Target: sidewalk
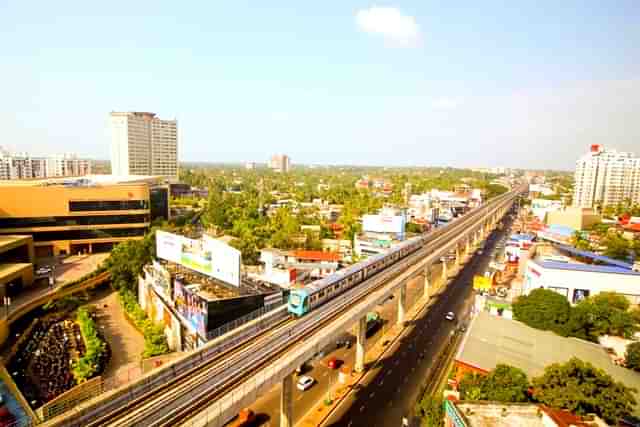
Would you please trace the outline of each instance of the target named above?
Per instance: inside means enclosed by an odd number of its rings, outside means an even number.
[[[302,427],[321,426],[332,413],[352,391],[358,392],[362,381],[386,354],[388,350],[392,348],[394,343],[403,336],[408,329],[395,323],[365,354],[365,370],[361,373],[352,372],[346,379],[345,383],[336,382],[330,394],[333,399],[328,406],[324,400],[318,402],[296,425]],[[423,294],[406,313],[406,320],[410,321],[416,318],[418,314],[435,301],[440,295],[442,291],[458,273],[468,259],[468,256],[459,267],[449,267],[446,283],[440,278],[435,281],[430,289],[430,298],[426,299]]]

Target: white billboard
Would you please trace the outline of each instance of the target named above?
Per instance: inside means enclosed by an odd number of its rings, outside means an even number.
[[[405,222],[405,217],[401,215],[392,216],[386,215],[364,215],[362,220],[363,224],[363,230],[368,232],[395,233],[399,235],[404,234]]]
[[[179,264],[196,271],[236,286],[240,286],[240,273],[241,253],[236,249],[222,242],[205,235],[200,241],[162,231],[156,231],[156,253],[157,257]]]

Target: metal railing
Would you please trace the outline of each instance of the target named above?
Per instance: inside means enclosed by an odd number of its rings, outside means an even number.
[[[210,340],[217,338],[249,322],[258,318],[283,305],[284,301],[283,300],[276,303],[266,305],[243,316],[227,323],[207,333],[207,339]]]

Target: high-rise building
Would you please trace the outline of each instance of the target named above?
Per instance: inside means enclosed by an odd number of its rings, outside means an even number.
[[[281,154],[272,155],[269,165],[270,168],[277,172],[285,173],[289,172],[290,168],[290,159],[287,155]]]
[[[169,177],[177,177],[178,173],[177,156],[177,120],[164,120],[157,118],[154,113],[142,112],[111,112],[112,141],[111,148],[111,166],[113,175],[155,175]]]
[[[630,152],[618,152],[614,150],[605,150],[601,145],[593,144],[589,152],[577,160],[576,164],[573,206],[578,207],[589,207],[613,205],[629,200],[635,203],[640,203],[640,159]]]
[[[87,159],[82,159],[73,154],[69,154],[38,157],[33,157],[28,153],[11,153],[0,149],[0,180],[10,180],[42,178],[69,177],[77,177],[87,175],[91,173],[91,161]]]

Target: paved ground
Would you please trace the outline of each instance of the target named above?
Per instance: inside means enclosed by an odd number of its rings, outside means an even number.
[[[111,359],[103,376],[106,382],[122,384],[136,378],[141,375],[141,356],[144,349],[144,339],[142,334],[128,322],[118,300],[117,292],[109,288],[97,290],[97,295],[88,302],[98,307],[98,325],[111,348]]]
[[[336,349],[329,349],[324,357],[313,360],[307,364],[312,368],[304,374],[311,376],[317,381],[310,389],[304,392],[294,389],[293,394],[294,404],[293,415],[295,422],[300,422],[313,408],[316,403],[324,400],[329,394],[329,390],[338,383],[338,372],[327,367],[327,360],[331,357],[335,357],[353,368],[355,360],[355,345],[348,349],[344,347]],[[256,401],[251,407],[260,419],[266,419],[264,426],[279,426],[280,385],[275,387]],[[397,321],[397,295],[394,298],[385,302],[383,306],[378,306],[378,311],[383,321],[373,334],[367,338],[366,349],[371,349],[380,339]],[[406,298],[407,307],[412,306],[422,295],[424,282],[419,278],[408,283]],[[441,280],[441,264],[431,269],[431,283]],[[355,342],[354,330],[345,331],[345,337]]]
[[[402,417],[409,417],[413,412],[413,408],[423,386],[431,363],[448,342],[458,322],[450,322],[444,319],[445,312],[452,311],[457,314],[458,319],[463,318],[468,314],[473,294],[471,285],[474,274],[481,274],[487,267],[492,255],[491,250],[496,241],[504,232],[497,231],[490,236],[484,254],[475,256],[462,270],[425,313],[417,317],[414,323],[400,340],[392,345],[393,353],[389,352],[375,368],[369,371],[357,389],[351,392],[322,425],[331,426],[365,426],[369,427],[402,425]]]
[[[54,268],[53,272],[57,286],[78,279],[87,274],[95,270],[109,255],[109,253],[97,253],[93,254],[68,256],[63,258],[53,257],[42,259],[37,263],[37,267],[50,266]]]

